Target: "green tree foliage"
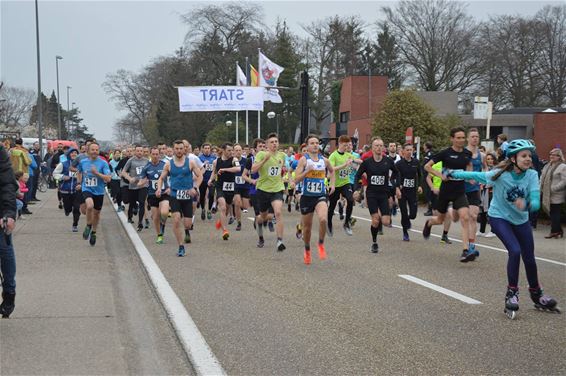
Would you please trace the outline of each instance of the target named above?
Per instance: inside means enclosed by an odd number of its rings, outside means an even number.
[[[415,136],[419,136],[423,141],[431,141],[436,146],[446,145],[448,140],[447,136],[449,123],[453,119],[447,120],[437,117],[433,108],[425,103],[412,91],[394,91],[388,94],[381,110],[375,117],[372,123],[372,127],[373,135],[379,136],[386,142],[395,142],[404,143],[406,129],[412,127]]]
[[[219,123],[214,126],[206,135],[206,141],[214,145],[220,146],[223,142],[235,142],[235,122],[234,120],[231,126],[227,126],[226,123]],[[239,122],[239,140],[241,144],[245,139],[245,123]]]

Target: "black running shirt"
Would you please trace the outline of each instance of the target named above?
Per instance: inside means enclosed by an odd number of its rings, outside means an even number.
[[[435,164],[442,160],[443,166],[442,164],[443,169],[462,170],[466,170],[467,166],[471,163],[472,154],[467,148],[460,152],[456,151],[451,147],[449,147],[436,154],[431,158]],[[452,193],[461,194],[465,194],[465,185],[463,180],[451,179],[443,182],[439,191],[448,191]]]
[[[389,190],[389,173],[391,170],[391,179],[395,182],[397,175],[397,169],[390,158],[384,157],[378,162],[372,157],[365,159],[359,168],[356,174],[355,181],[358,182],[363,174],[366,174],[368,184],[367,187],[367,195],[387,194]]]

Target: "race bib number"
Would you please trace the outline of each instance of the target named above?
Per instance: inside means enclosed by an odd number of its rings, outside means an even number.
[[[85,180],[85,187],[94,187],[98,186],[98,178],[96,177],[86,177]]]
[[[380,174],[379,176],[373,175],[375,176],[371,176],[370,183],[373,185],[384,185],[385,181],[385,176],[381,176]]]
[[[207,162],[207,164],[205,166],[205,170],[208,171],[213,171],[213,164]]]
[[[339,178],[345,178],[349,177],[350,173],[350,168],[345,168],[340,170],[339,171]]]
[[[280,167],[276,166],[272,166],[274,167],[270,167],[268,171],[268,175],[273,177],[275,176],[279,176],[280,174]]]
[[[234,191],[234,182],[223,182],[223,191],[230,192]]]
[[[236,184],[241,185],[245,184],[245,181],[243,177],[241,176],[236,176],[235,179]]]
[[[408,188],[414,188],[415,186],[415,179],[404,179],[403,183],[403,187]]]
[[[140,175],[142,173],[143,167],[144,166],[139,166],[141,167],[136,167],[136,175]]]
[[[152,190],[156,191],[158,188],[158,180],[151,180],[151,186]],[[161,189],[163,190],[165,188],[164,185],[163,183]]]
[[[306,191],[309,193],[321,194],[323,190],[323,183],[321,182],[307,182],[306,185]]]
[[[76,176],[77,172],[75,171],[69,171],[69,172],[68,176],[72,178],[76,178]]]
[[[192,199],[191,195],[190,194],[190,190],[178,190],[176,194],[176,199],[179,200],[188,200]]]

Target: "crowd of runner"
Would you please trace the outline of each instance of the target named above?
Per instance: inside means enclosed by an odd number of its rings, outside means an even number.
[[[292,148],[280,149],[277,134],[271,133],[264,139],[256,139],[251,146],[226,142],[219,147],[206,143],[194,150],[188,140],[175,140],[172,145],[160,144],[151,147],[136,145],[103,153],[94,139],[88,140],[78,149],[69,147],[53,167],[52,175],[58,182],[59,207],[72,219],[71,230],[78,233],[80,216],[86,217],[82,237],[94,247],[106,189],[117,209],[126,213],[129,222],[140,231],[153,227],[156,244],[163,244],[166,227],[171,225],[175,236],[177,257],[185,257],[193,228],[199,211],[203,226],[215,218],[215,225],[225,242],[230,238],[230,225],[235,223],[235,231],[243,231],[242,214],[254,210],[253,226],[257,235],[257,248],[266,246],[265,231],[275,232],[275,249],[281,253],[285,248],[283,209],[300,211],[301,220],[296,226],[295,236],[304,242],[303,262],[308,265],[312,263],[311,248],[314,216],[318,219],[317,255],[321,261],[327,258],[325,239],[335,234],[334,218],[336,208],[345,233],[352,237],[355,221],[351,214],[356,203],[367,208],[371,217],[369,251],[379,253],[378,235],[383,235],[383,227],[391,227],[391,214],[401,213],[402,241],[410,241],[409,231],[417,214],[419,194],[424,190],[430,205],[422,235],[427,240],[434,225],[443,225],[441,242],[451,244],[448,234],[451,223],[460,223],[463,248],[459,262],[473,262],[480,256],[475,242],[478,235],[499,237],[509,252],[506,310],[513,318],[518,308],[518,276],[521,256],[525,265],[531,298],[539,308],[556,310],[556,301],[543,294],[538,280],[530,214],[539,210],[540,204],[539,176],[533,167],[534,144],[526,140],[502,141],[503,158],[481,150],[478,129],[453,128],[450,133],[451,146],[434,154],[428,143],[423,165],[416,157],[413,144],[399,145],[393,142],[386,145],[379,136],[357,153],[348,135],[338,138],[336,150],[329,154],[323,152],[317,135],[308,135],[297,154]],[[16,171],[22,194],[27,183],[22,173]],[[491,231],[487,231],[488,213]]]

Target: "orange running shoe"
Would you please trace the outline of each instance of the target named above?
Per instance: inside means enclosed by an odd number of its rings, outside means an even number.
[[[306,265],[310,265],[311,263],[311,255],[310,250],[305,250],[304,253],[304,262]]]
[[[228,240],[228,239],[230,235],[229,236],[229,232],[228,230],[224,230],[222,236],[223,240]]]
[[[325,250],[324,244],[322,243],[318,243],[318,247],[319,257],[320,260],[325,260],[327,257]]]
[[[218,230],[222,227],[221,220],[217,220],[217,221],[215,225],[216,229]]]

